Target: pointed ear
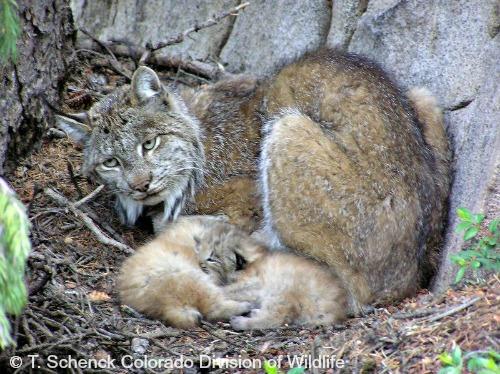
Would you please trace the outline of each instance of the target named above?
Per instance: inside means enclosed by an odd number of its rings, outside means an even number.
[[[89,126],[83,123],[71,118],[64,116],[59,115],[55,115],[56,119],[56,127],[65,132],[70,138],[74,139],[77,143],[83,144],[87,141],[90,136],[91,130]]]
[[[151,69],[144,66],[140,66],[134,73],[132,79],[131,87],[131,91],[132,95],[136,98],[138,102],[144,102],[154,96],[158,95],[162,90],[162,86],[160,81],[156,73]]]

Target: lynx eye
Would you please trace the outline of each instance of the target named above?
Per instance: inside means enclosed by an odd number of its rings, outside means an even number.
[[[118,166],[119,164],[118,160],[115,158],[110,158],[106,160],[101,164],[104,166],[108,168],[113,168]]]
[[[151,150],[153,150],[158,144],[160,139],[158,136],[154,138],[147,141],[142,144],[143,149],[148,151]]]
[[[211,264],[218,263],[217,259],[216,259],[209,257],[207,260],[208,263],[213,263]]]

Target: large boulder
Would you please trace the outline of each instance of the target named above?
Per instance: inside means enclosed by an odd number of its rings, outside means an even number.
[[[96,1],[71,0],[76,26],[84,28],[103,41],[122,41],[131,43],[135,45],[144,46],[149,42],[156,42],[163,41],[234,6],[239,3],[235,0],[213,0],[209,1],[187,0],[181,2],[174,0],[162,0],[146,1],[124,0]],[[186,59],[201,60],[216,58],[224,44],[234,22],[234,17],[229,17],[222,20],[216,25],[192,34],[180,44],[170,46],[159,51],[160,55],[174,56]],[[79,37],[85,38],[84,34]]]
[[[276,66],[303,54],[304,52],[318,48],[323,45],[326,39],[330,23],[331,10],[326,1],[322,0],[297,1],[293,0],[280,0],[274,1],[256,0],[251,2],[250,6],[237,18],[232,31],[221,53],[222,62],[228,66],[228,70],[235,72],[249,72],[259,75],[266,74],[274,70]]]

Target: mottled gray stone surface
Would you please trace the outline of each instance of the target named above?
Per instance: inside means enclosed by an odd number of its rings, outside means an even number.
[[[369,2],[367,10],[359,20],[357,28],[349,45],[349,51],[362,53],[379,61],[400,81],[409,86],[425,86],[438,96],[444,108],[453,108],[475,97],[487,73],[485,52],[493,41],[493,36],[497,31],[498,19],[495,15],[495,9],[498,5],[498,0],[445,0],[427,1],[415,0],[403,1],[373,0]]]
[[[134,44],[144,46],[148,41],[156,42],[167,39],[195,25],[202,22],[223,11],[237,5],[237,0],[212,0],[208,1],[190,0],[181,1],[171,0],[153,0],[145,1],[123,0],[95,1],[71,0],[77,26],[84,27],[93,34],[104,41],[117,40],[128,40]],[[200,59],[204,60],[218,56],[234,21],[234,16],[223,19],[219,24],[190,35],[183,43],[167,47],[159,52],[161,54],[178,56],[183,58]]]
[[[327,46],[335,48],[345,49],[347,48],[356,29],[359,17],[365,12],[368,4],[368,0],[343,0],[339,1],[333,0],[332,5],[332,15],[331,24],[327,39]]]
[[[228,40],[221,53],[222,62],[228,66],[228,70],[235,72],[241,72],[245,71],[257,74],[266,74],[273,70],[275,66],[301,55],[306,51],[316,49],[324,44],[328,32],[331,16],[331,8],[326,0],[309,0],[305,1],[285,0],[266,1],[262,0],[254,0],[241,16],[237,18]]]

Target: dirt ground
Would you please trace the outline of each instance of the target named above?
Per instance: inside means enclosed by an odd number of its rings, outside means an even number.
[[[68,209],[57,204],[44,193],[44,188],[53,187],[71,201],[76,202],[97,188],[78,173],[82,160],[81,149],[67,139],[49,131],[40,150],[23,162],[8,178],[24,203],[28,206],[32,227],[33,250],[28,265],[29,302],[23,315],[13,321],[17,346],[0,353],[0,372],[40,373],[79,372],[124,373],[130,372],[235,373],[264,372],[259,368],[264,360],[277,360],[285,372],[294,360],[303,360],[302,367],[314,359],[320,360],[322,368],[306,370],[311,373],[354,372],[374,372],[433,373],[439,370],[438,354],[451,349],[455,341],[466,352],[493,348],[498,350],[500,290],[498,277],[492,277],[486,284],[450,289],[445,294],[435,295],[425,291],[396,305],[377,308],[368,316],[348,320],[345,324],[326,328],[304,329],[285,327],[277,330],[246,333],[234,332],[227,323],[204,324],[199,328],[187,331],[178,330],[147,318],[119,303],[115,289],[115,276],[127,254],[119,249],[100,243],[92,232]],[[88,107],[94,100],[125,80],[93,61],[78,65],[66,86],[66,110],[75,110]],[[121,226],[112,209],[112,197],[104,190],[79,207],[107,235],[134,248],[151,237],[150,227],[128,228]],[[192,85],[205,82],[186,74],[177,74],[166,78],[182,80]],[[10,365],[11,356],[20,356],[23,364],[15,371]],[[71,359],[85,360],[71,368],[63,368]],[[82,369],[82,363],[91,365],[91,369]]]

